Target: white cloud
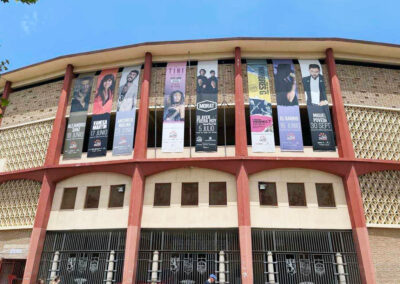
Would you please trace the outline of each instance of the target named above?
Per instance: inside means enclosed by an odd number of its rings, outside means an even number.
[[[32,11],[34,12],[30,15],[25,15],[23,19],[22,19],[20,23],[21,27],[25,34],[29,35],[36,27],[38,22],[38,15],[36,11]]]

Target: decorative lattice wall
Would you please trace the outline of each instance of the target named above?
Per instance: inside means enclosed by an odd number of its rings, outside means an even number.
[[[346,112],[355,152],[357,158],[392,160],[400,160],[400,112],[394,111],[375,109],[352,107],[345,107]]]
[[[363,175],[359,177],[359,181],[363,199],[364,208],[367,224],[381,224],[400,225],[400,171],[383,171],[381,172],[375,172]]]
[[[63,83],[62,78],[60,81],[49,83],[15,92],[11,92],[9,99],[9,104],[6,109],[4,116],[1,123],[1,127],[5,127],[16,126],[23,123],[32,122],[45,119],[54,118],[57,111],[59,98]]]
[[[4,130],[0,130],[0,160],[3,159],[5,163],[3,171],[11,171],[31,168],[43,166],[52,129],[53,120],[49,121],[41,122]]]
[[[4,229],[12,227],[33,226],[41,186],[40,182],[29,180],[14,180],[6,182],[0,184],[0,229]]]
[[[336,64],[337,71],[340,82],[341,90],[344,104],[352,104],[370,106],[375,106],[393,108],[400,108],[400,70],[385,68]]]

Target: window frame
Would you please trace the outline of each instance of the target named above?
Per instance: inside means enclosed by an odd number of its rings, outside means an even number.
[[[100,205],[101,188],[101,186],[88,186],[87,188],[86,186],[85,200],[84,205],[84,209],[98,209]],[[98,202],[97,207],[87,207],[88,195],[89,189],[91,188],[96,188],[100,189],[97,191],[99,191]]]
[[[317,198],[317,203],[319,208],[337,208],[335,194],[334,190],[333,183],[315,183],[316,192]],[[318,194],[319,190],[318,189],[318,185],[330,185],[330,191],[333,203],[333,207],[332,205],[320,205],[320,199]]]
[[[108,208],[123,208],[124,206],[125,198],[126,188],[126,184],[119,184],[115,185],[110,185],[110,189],[108,201]],[[116,188],[121,186],[125,187],[124,188],[122,201],[122,205],[120,206],[111,206],[111,200],[112,192],[113,188]]]
[[[170,183],[155,183],[154,188],[153,205],[153,207],[170,207],[171,205],[171,200],[172,184]],[[169,192],[168,197],[169,195],[168,205],[162,204],[163,205],[157,204],[156,203],[156,193],[161,189],[160,187],[157,191],[157,187],[158,185],[162,186],[169,185],[169,189],[168,187]],[[164,188],[163,190],[165,190]]]
[[[78,191],[78,187],[65,187],[67,188],[63,188],[63,192],[61,200],[61,202],[59,210],[75,210],[76,200]],[[75,189],[75,196],[73,206],[73,208],[63,208],[63,203],[65,195],[65,192],[68,190],[73,190],[71,189]]]
[[[182,183],[181,188],[181,206],[199,206],[199,183],[197,182],[184,182],[186,183]],[[197,203],[195,204],[183,204],[184,192],[184,185],[186,184],[196,184],[197,186],[197,201],[196,199]]]
[[[286,184],[287,189],[288,201],[289,207],[307,207],[307,198],[305,185],[304,181],[303,183],[295,182],[291,182]],[[292,205],[290,204],[290,200],[289,185],[291,184],[300,184],[302,185],[302,189],[304,200],[304,205]]]
[[[277,207],[278,205],[277,187],[276,182],[267,182],[259,181],[258,184],[258,190],[259,202],[260,206],[266,206]],[[273,191],[273,192],[275,199],[275,204],[262,204],[261,193],[260,185],[262,184],[267,184],[265,185],[272,184],[274,186]]]
[[[227,206],[228,201],[227,194],[227,183],[223,181],[224,182],[209,182],[209,206]],[[212,190],[211,188],[211,184],[223,184],[225,185],[224,190],[224,195],[225,193],[224,200],[224,204],[211,204],[211,194]]]

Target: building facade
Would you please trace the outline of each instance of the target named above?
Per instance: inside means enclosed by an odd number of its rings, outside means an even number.
[[[35,283],[39,278],[48,281],[59,274],[64,283],[203,283],[211,272],[217,275],[217,283],[400,283],[400,233],[400,46],[350,40],[334,39],[231,38],[227,39],[148,43],[60,57],[3,74],[0,81],[2,96],[9,104],[1,109],[0,140],[0,283]],[[317,141],[313,124],[322,108],[327,119]],[[297,122],[284,123],[284,110],[295,109]],[[319,83],[310,83],[313,68],[319,72]],[[280,63],[290,70],[279,82]],[[269,123],[263,131],[256,131],[256,114],[260,123]],[[316,147],[320,141],[331,143],[329,151]],[[313,101],[315,88],[319,90],[317,108]],[[124,110],[123,100],[131,97],[128,110]],[[286,81],[291,81],[290,88],[281,96]],[[259,66],[256,88],[253,68]],[[267,94],[264,101],[253,94],[262,94]],[[132,86],[136,89],[134,96],[128,90]],[[207,79],[206,93],[201,88]],[[211,75],[204,77],[201,70]]]

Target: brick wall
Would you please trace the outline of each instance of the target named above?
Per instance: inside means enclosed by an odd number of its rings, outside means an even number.
[[[62,78],[60,81],[49,83],[15,92],[11,92],[9,99],[9,104],[6,109],[4,117],[2,120],[1,127],[7,127],[14,126],[25,123],[31,123],[36,121],[55,117],[57,111],[59,96],[60,96],[63,83]]]
[[[382,284],[396,284],[400,283],[400,229],[368,228],[369,238],[373,260],[376,272],[377,283]]]
[[[339,79],[344,103],[377,107],[400,108],[400,70],[385,68],[372,67],[337,64],[337,71]]]

